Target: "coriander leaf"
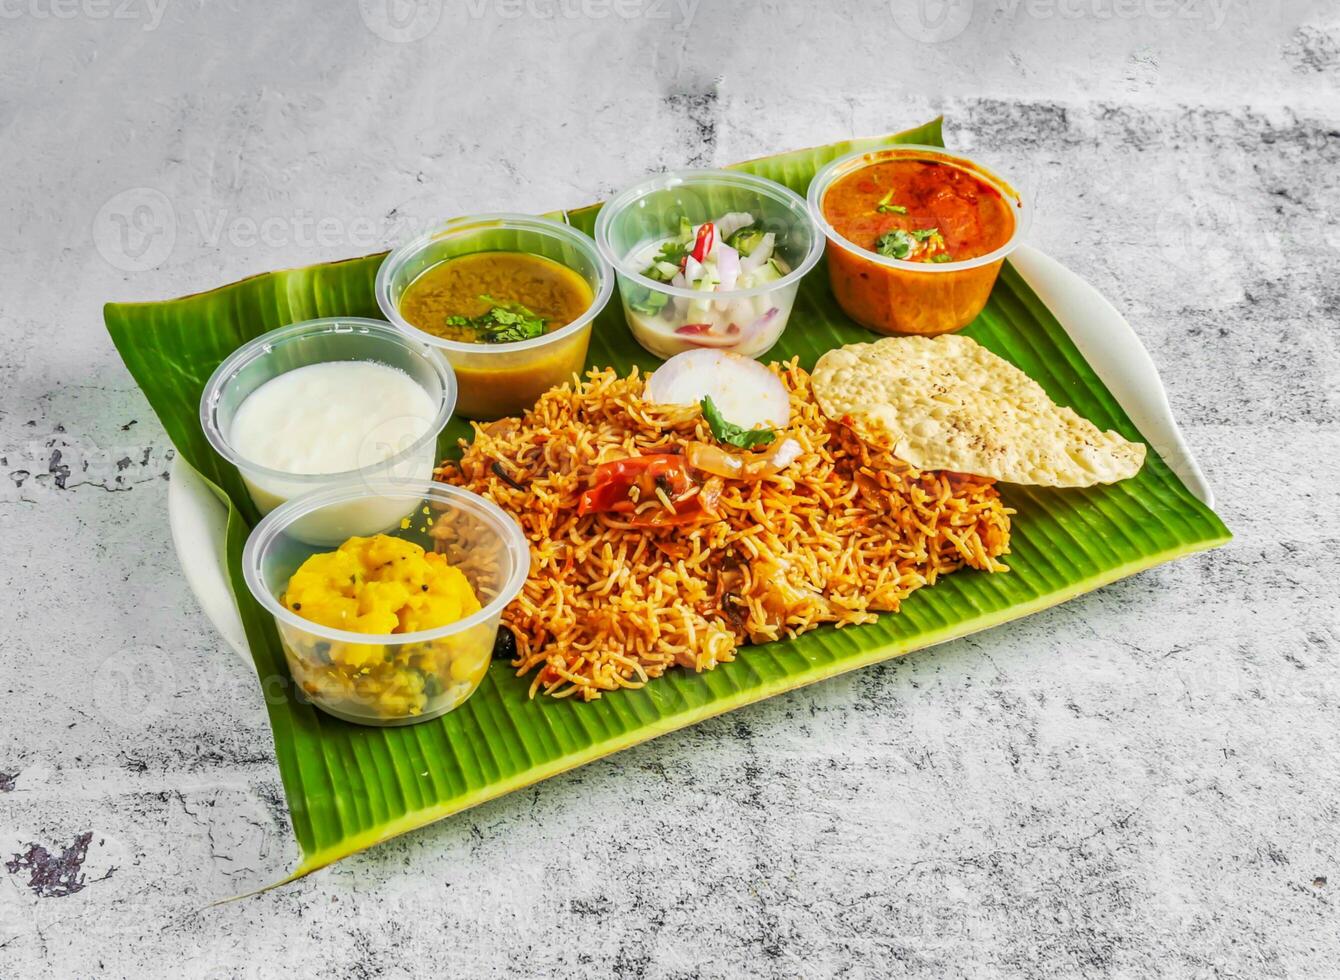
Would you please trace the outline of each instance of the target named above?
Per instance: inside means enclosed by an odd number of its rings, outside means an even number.
[[[486,333],[485,340],[490,343],[511,343],[538,337],[543,334],[543,320],[533,319],[506,326]]]
[[[875,249],[878,254],[897,259],[906,259],[916,244],[915,239],[907,231],[896,229],[878,236],[875,245]]]
[[[945,249],[945,241],[938,228],[927,228],[908,231],[897,229],[879,236],[875,244],[875,250],[878,254],[902,260],[939,262],[952,261],[948,256],[942,258],[937,255],[929,255],[925,254],[935,248]],[[919,255],[912,254],[919,251]]]
[[[472,318],[456,315],[446,317],[445,322],[448,326],[473,329],[476,333],[478,343],[511,343],[538,337],[544,333],[545,319],[519,303],[501,303],[486,295],[480,295],[480,301],[493,304],[487,312]]]
[[[661,248],[658,254],[657,260],[666,262],[677,265],[683,257],[687,255],[689,250],[687,244],[678,242],[666,242]]]
[[[935,263],[942,263],[955,261],[948,253],[939,253],[930,257],[929,261]]]
[[[527,316],[513,312],[500,307],[494,307],[490,312],[493,323],[499,326],[508,326],[525,322]]]
[[[704,418],[708,423],[714,438],[721,443],[743,449],[750,449],[755,447],[768,445],[776,439],[776,432],[770,429],[747,429],[725,420],[709,395],[705,396],[699,404]]]
[[[659,263],[666,263],[678,267],[688,252],[688,245],[674,241],[666,241],[661,247],[649,266],[642,271],[642,275],[657,281],[667,282],[672,277],[666,275],[657,267]]]

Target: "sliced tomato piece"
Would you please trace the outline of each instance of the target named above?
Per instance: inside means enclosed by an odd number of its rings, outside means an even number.
[[[659,489],[671,503],[674,514],[662,507],[648,508],[631,520],[635,526],[644,527],[672,526],[697,522],[713,515],[705,509],[714,498],[705,499],[704,493],[690,493],[699,485],[693,478],[683,457],[675,454],[652,454],[615,460],[600,465],[594,472],[591,487],[582,494],[578,509],[579,516],[597,513],[631,514],[638,506],[632,497],[633,487],[638,487],[638,502],[655,498]]]

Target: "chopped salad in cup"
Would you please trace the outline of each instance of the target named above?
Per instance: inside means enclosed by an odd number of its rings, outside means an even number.
[[[713,170],[690,170],[656,176],[624,191],[601,209],[594,231],[598,248],[614,268],[627,323],[637,342],[663,359],[691,349],[721,349],[757,359],[773,347],[785,330],[802,277],[811,270],[821,255],[824,243],[801,198],[787,187],[750,173]]]
[[[634,331],[660,338],[660,345],[680,345],[681,350],[696,347],[721,347],[752,357],[769,349],[781,334],[790,311],[790,299],[768,293],[731,299],[714,297],[714,293],[747,290],[783,279],[792,269],[776,249],[776,234],[763,231],[754,215],[743,212],[732,212],[696,225],[681,217],[679,234],[649,243],[628,258],[631,265],[640,268],[644,277],[682,289],[691,289],[702,296],[682,297],[647,287],[627,299],[627,309]]]

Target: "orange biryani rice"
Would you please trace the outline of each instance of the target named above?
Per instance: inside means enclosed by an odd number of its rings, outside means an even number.
[[[740,645],[792,637],[828,622],[841,626],[874,621],[876,612],[896,612],[909,593],[964,565],[991,572],[1008,570],[998,557],[1008,554],[1010,515],[991,480],[944,472],[920,472],[886,452],[870,448],[845,427],[828,421],[811,395],[808,374],[795,361],[771,366],[790,392],[791,420],[781,438],[795,438],[803,452],[779,473],[753,482],[722,480],[711,516],[696,524],[657,528],[633,527],[621,513],[577,513],[597,465],[620,458],[680,451],[690,441],[712,443],[712,434],[698,407],[664,406],[643,401],[644,377],[592,370],[584,383],[552,389],[524,417],[480,425],[459,462],[444,462],[436,477],[488,497],[517,519],[531,544],[532,569],[522,592],[502,616],[517,638],[517,674],[535,671],[530,692],[595,699],[603,692],[643,685],[675,665],[702,671],[733,660]],[[661,507],[664,503],[650,498],[638,506]]]

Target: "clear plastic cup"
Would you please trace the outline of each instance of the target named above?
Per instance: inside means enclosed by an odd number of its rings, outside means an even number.
[[[720,170],[687,170],[655,176],[629,188],[602,206],[594,232],[601,254],[614,267],[626,320],[635,339],[650,352],[664,359],[689,349],[713,347],[760,359],[777,342],[787,325],[801,279],[811,270],[823,252],[824,240],[809,215],[804,200],[784,185],[743,172]],[[775,252],[791,270],[779,279],[750,288],[707,292],[660,282],[642,275],[645,266],[640,259],[653,243],[677,235],[682,217],[694,225],[717,220],[729,212],[749,212],[755,220],[753,227],[776,235]]]
[[[360,724],[386,726],[409,724],[441,716],[462,704],[477,689],[489,666],[502,612],[523,587],[530,568],[529,546],[519,526],[496,505],[466,490],[431,481],[357,482],[319,490],[280,506],[259,523],[248,539],[242,561],[245,583],[258,601],[274,618],[292,677],[309,701],[333,716]],[[350,506],[371,496],[396,502],[395,508],[403,517],[372,532],[361,520],[344,525],[340,542],[351,536],[385,533],[437,551],[465,574],[483,608],[466,619],[432,630],[401,634],[364,634],[329,628],[300,617],[280,601],[291,576],[309,556],[331,548],[312,545],[304,524],[315,523],[326,529],[338,529]]]
[[[1005,258],[1020,244],[1031,220],[1031,209],[1015,188],[982,165],[938,147],[904,144],[871,151],[858,151],[831,162],[815,176],[808,190],[809,212],[829,241],[828,267],[831,289],[844,312],[863,327],[887,334],[937,335],[960,329],[975,319],[985,306]],[[845,238],[831,225],[823,210],[825,195],[837,180],[872,164],[900,159],[925,160],[960,168],[998,191],[1011,208],[1015,226],[1009,239],[994,251],[968,260],[939,263],[913,262],[882,256]]]
[[[206,384],[200,407],[201,426],[212,447],[238,469],[256,507],[263,516],[283,502],[311,490],[356,479],[430,479],[437,461],[437,438],[450,419],[456,400],[456,382],[449,364],[433,349],[412,339],[386,322],[362,318],[334,317],[302,322],[271,331],[243,345],[222,363]],[[406,446],[386,444],[375,430],[363,436],[358,455],[367,464],[337,473],[296,473],[273,469],[249,461],[239,453],[229,438],[233,420],[244,400],[261,385],[291,370],[314,364],[343,361],[371,361],[403,371],[424,388],[436,409],[433,417],[422,420],[424,434]],[[353,509],[364,514],[370,528],[400,518],[390,503],[381,511],[370,500]]]
[[[611,271],[588,236],[569,226],[550,219],[519,214],[501,213],[459,217],[393,250],[381,264],[374,289],[383,315],[409,336],[442,352],[454,369],[459,385],[458,412],[470,419],[489,420],[524,413],[545,392],[583,373],[593,320],[607,304],[613,287]],[[465,255],[493,251],[525,252],[554,260],[583,276],[593,295],[592,304],[574,321],[541,337],[513,343],[488,344],[454,341],[429,333],[408,322],[400,312],[400,302],[407,288],[421,275],[445,261]]]

